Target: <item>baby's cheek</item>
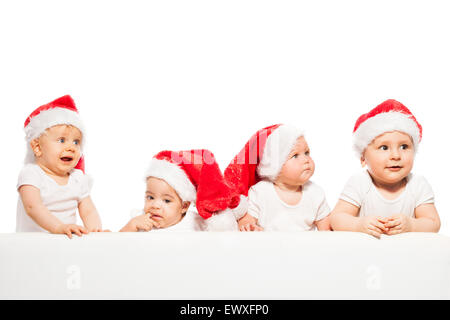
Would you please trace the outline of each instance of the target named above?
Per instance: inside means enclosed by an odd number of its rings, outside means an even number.
[[[313,172],[315,171],[315,163],[312,159],[311,162],[312,173]]]
[[[314,172],[313,170],[307,170],[309,171],[304,171],[303,176],[305,180],[309,180],[310,179]]]

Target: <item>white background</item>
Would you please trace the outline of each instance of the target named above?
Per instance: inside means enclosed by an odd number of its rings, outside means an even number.
[[[424,128],[424,135],[413,171],[424,175],[433,187],[442,223],[441,234],[450,235],[450,204],[448,188],[449,129],[450,85],[450,13],[445,1],[239,1],[9,1],[0,3],[0,38],[1,176],[0,181],[2,208],[0,216],[0,232],[14,232],[17,198],[15,186],[25,153],[23,122],[35,108],[65,94],[73,96],[88,130],[85,150],[87,171],[94,179],[92,197],[101,215],[104,227],[116,231],[128,221],[130,209],[142,207],[144,195],[143,174],[152,156],[162,149],[176,150],[205,147],[213,151],[223,170],[254,132],[265,126],[277,123],[292,123],[304,128],[316,165],[316,172],[312,179],[325,189],[330,206],[334,206],[347,179],[361,167],[352,150],[352,131],[356,118],[386,99],[395,98],[410,108]]]

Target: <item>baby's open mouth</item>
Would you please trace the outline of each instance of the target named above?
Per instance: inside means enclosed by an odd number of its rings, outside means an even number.
[[[70,162],[74,159],[71,157],[61,157],[60,159],[64,162]]]

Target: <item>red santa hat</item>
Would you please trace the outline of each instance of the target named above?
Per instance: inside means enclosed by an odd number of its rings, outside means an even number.
[[[353,132],[353,146],[358,155],[360,157],[368,145],[377,137],[382,134],[387,132],[398,131],[408,134],[411,138],[413,142],[415,151],[417,151],[419,143],[422,137],[422,127],[410,111],[410,110],[401,103],[393,99],[390,99],[385,101],[367,113],[360,116],[356,122]]]
[[[282,124],[271,125],[260,130],[253,135],[243,148],[227,167],[224,173],[225,179],[236,195],[240,195],[240,202],[234,202],[231,207],[237,219],[240,219],[247,210],[247,198],[250,187],[263,179],[274,181],[278,176],[292,149],[295,145],[299,137],[303,136],[303,131],[294,126]]]
[[[39,107],[28,116],[24,124],[24,129],[26,136],[25,138],[27,146],[27,154],[25,159],[25,163],[35,163],[35,156],[30,144],[31,141],[37,138],[49,128],[58,125],[71,125],[79,129],[83,136],[84,141],[85,130],[74,101],[69,95],[65,95],[49,103]],[[75,168],[84,171],[84,157],[82,156]]]
[[[200,150],[177,151],[162,151],[154,156],[148,169],[145,176],[146,178],[151,177],[162,179],[172,187],[183,201],[194,202],[200,216],[207,220],[208,229],[214,231],[225,230],[237,230],[237,225],[233,215],[229,211],[230,202],[234,202],[231,190],[225,181],[222,173],[213,155],[209,150],[199,149]]]

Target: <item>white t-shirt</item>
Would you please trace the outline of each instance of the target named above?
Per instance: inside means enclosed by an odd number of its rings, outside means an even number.
[[[49,209],[50,213],[60,220],[63,224],[76,224],[76,215],[79,202],[89,196],[91,187],[91,179],[80,170],[76,169],[71,171],[67,185],[58,185],[56,181],[50,177],[36,164],[26,164],[22,169],[19,175],[17,186],[17,190],[23,185],[30,185],[39,189],[41,198],[44,205]],[[48,232],[32,220],[32,218],[26,212],[20,194],[17,205],[16,226],[16,232]]]
[[[364,216],[373,215],[387,217],[396,214],[403,214],[410,217],[415,217],[414,212],[416,207],[428,203],[434,203],[434,194],[431,187],[424,177],[410,173],[407,177],[407,184],[402,194],[395,199],[391,200],[385,199],[376,188],[368,171],[364,170],[350,178],[345,186],[340,198],[360,208],[359,216]]]
[[[206,225],[204,219],[199,215],[195,209],[189,208],[182,220],[178,223],[169,227],[160,229],[156,228],[152,229],[151,232],[164,232],[168,231],[173,232],[177,232],[200,231],[205,231]],[[144,214],[144,210],[134,210],[131,213],[131,218]]]
[[[330,209],[327,203],[324,192],[321,187],[310,181],[309,181],[302,186],[302,197],[299,203],[295,205],[289,205],[282,201],[276,192],[274,184],[268,181],[261,181],[250,188],[248,195],[249,206],[248,213],[252,216],[258,219],[258,224],[267,231],[309,231],[315,228],[314,222],[321,220],[329,215]]]

